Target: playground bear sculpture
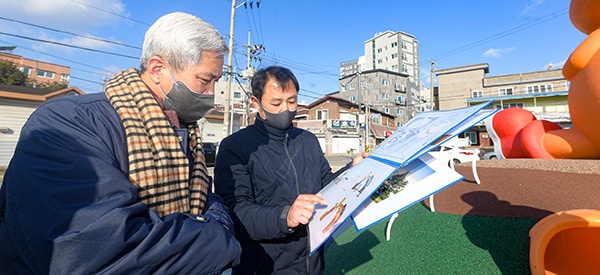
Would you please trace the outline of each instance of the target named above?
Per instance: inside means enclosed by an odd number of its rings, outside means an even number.
[[[588,35],[572,53],[567,60],[562,70],[563,76],[571,82],[567,99],[573,128],[564,129],[557,124],[544,120],[537,120],[531,112],[518,108],[505,109],[498,112],[488,121],[487,126],[488,131],[494,142],[496,154],[502,158],[578,159],[600,159],[600,0],[572,0],[570,6],[570,19],[573,25],[580,31]]]

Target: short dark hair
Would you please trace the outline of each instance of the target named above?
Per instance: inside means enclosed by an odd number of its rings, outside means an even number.
[[[278,66],[270,66],[266,68],[258,70],[255,74],[252,79],[251,85],[252,89],[252,95],[256,97],[260,101],[263,95],[265,86],[269,79],[274,79],[284,90],[290,79],[299,93],[299,89],[300,90],[298,81],[292,72],[288,69],[284,67]]]

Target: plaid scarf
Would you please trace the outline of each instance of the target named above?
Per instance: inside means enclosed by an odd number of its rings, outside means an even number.
[[[167,117],[149,89],[142,81],[137,70],[132,68],[121,72],[112,77],[106,84],[106,94],[112,105],[117,112],[124,126],[127,142],[129,166],[129,177],[131,182],[138,187],[138,201],[143,203],[162,216],[177,212],[189,213],[197,215],[201,213],[207,198],[209,182],[198,125],[194,124],[189,126],[190,140],[189,144],[194,156],[194,164],[190,179],[188,160],[181,147],[179,137],[174,131]]]

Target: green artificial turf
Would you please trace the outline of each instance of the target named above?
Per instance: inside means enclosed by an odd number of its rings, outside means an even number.
[[[529,263],[529,238],[528,233],[538,220],[534,219],[523,219],[456,215],[437,212],[433,213],[421,204],[417,204],[399,213],[392,228],[390,241],[386,241],[385,234],[387,219],[359,233],[352,227],[345,230],[329,245],[325,255],[326,259],[326,274],[500,274],[530,274]]]

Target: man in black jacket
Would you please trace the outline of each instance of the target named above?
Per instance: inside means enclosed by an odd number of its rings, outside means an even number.
[[[324,270],[323,247],[309,257],[307,224],[313,213],[316,203],[323,204],[328,203],[317,193],[335,177],[315,135],[307,131],[294,127],[292,121],[296,114],[299,86],[298,81],[290,70],[282,67],[272,66],[257,72],[252,81],[252,105],[259,110],[254,124],[224,139],[221,144],[215,167],[215,184],[216,192],[223,197],[231,212],[242,248],[241,264],[233,269],[233,274],[321,274]],[[354,159],[353,164],[360,162],[366,155],[362,154]],[[338,171],[344,171],[350,164]]]

